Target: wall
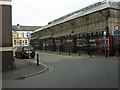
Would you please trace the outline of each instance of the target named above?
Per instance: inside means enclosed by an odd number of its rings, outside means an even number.
[[[12,6],[10,5],[0,5],[2,7],[1,11],[2,9],[2,30],[1,28],[2,32],[2,39],[1,43],[2,43],[0,46],[0,52],[2,52],[2,71],[6,71],[10,69],[11,69],[11,68],[13,65],[13,59],[12,44],[12,13],[11,9],[12,11]]]

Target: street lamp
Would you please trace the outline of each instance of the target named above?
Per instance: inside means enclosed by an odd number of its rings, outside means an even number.
[[[38,38],[38,48],[40,51],[41,47],[41,43],[40,45],[41,37],[40,35]]]
[[[19,37],[21,37],[21,44],[20,42],[21,46],[24,46],[24,39],[23,35]],[[19,30],[21,30],[21,28],[19,24],[17,24],[18,31]],[[19,32],[18,34],[20,34]],[[21,32],[21,34],[22,34],[22,33]]]

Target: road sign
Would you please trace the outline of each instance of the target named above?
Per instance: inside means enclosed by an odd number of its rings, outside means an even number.
[[[119,31],[120,27],[117,25],[115,25],[114,28],[115,31]]]
[[[116,35],[120,34],[120,31],[114,31],[115,36]]]
[[[26,35],[29,39],[31,36],[29,32],[28,31]]]

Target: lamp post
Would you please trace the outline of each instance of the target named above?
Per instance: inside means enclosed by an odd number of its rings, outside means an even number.
[[[117,39],[116,37],[117,41],[116,44],[117,42],[117,51],[116,56],[118,57],[119,56],[118,47],[119,42],[118,44],[119,38],[118,34],[117,33]]]
[[[21,47],[22,45],[23,47],[23,39],[24,41],[23,36],[19,42],[21,43],[19,43]],[[20,25],[18,23],[17,26],[18,30],[22,30],[20,28]],[[18,34],[20,34],[19,32]]]
[[[40,45],[41,37],[40,35],[38,38],[38,42],[39,48],[38,48],[40,51],[41,47],[41,43]]]
[[[108,56],[108,52],[107,47],[108,49],[107,44],[107,32],[105,31],[103,32],[104,38],[104,43],[105,49],[105,53],[106,59]]]
[[[13,44],[13,48],[15,46],[15,42],[14,42],[16,37],[15,33],[16,35],[16,32],[13,28],[12,36],[13,34],[13,39],[12,37],[13,41],[12,39]]]

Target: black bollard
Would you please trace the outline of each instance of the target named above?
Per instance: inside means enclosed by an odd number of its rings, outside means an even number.
[[[61,51],[59,49],[59,53],[61,56]]]
[[[59,54],[61,54],[61,46],[59,46]]]
[[[89,52],[91,58],[92,56],[92,49],[90,49],[90,54]]]
[[[45,52],[47,52],[46,47],[45,48]]]
[[[108,58],[108,50],[106,48],[106,58]]]
[[[37,66],[39,66],[39,55],[37,53]]]
[[[81,49],[79,49],[79,56],[81,56]]]
[[[59,51],[60,56],[61,55],[61,51]]]
[[[90,52],[89,53],[90,57],[92,57],[92,48],[90,48]]]
[[[90,57],[92,57],[92,54],[90,52]]]
[[[69,55],[71,55],[70,48],[69,49]]]

